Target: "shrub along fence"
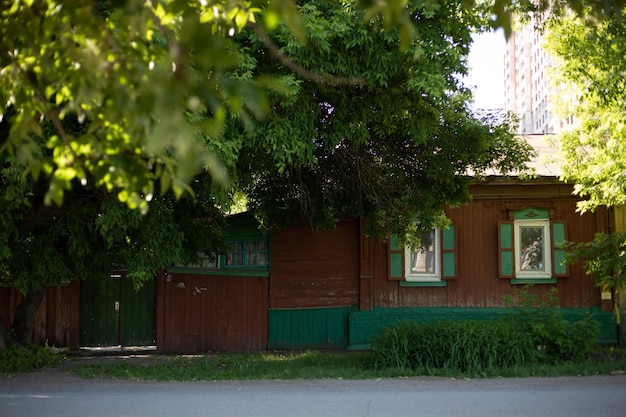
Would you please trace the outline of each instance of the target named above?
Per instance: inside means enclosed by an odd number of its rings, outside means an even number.
[[[594,346],[600,330],[598,322],[589,314],[574,322],[564,319],[558,307],[534,308],[529,305],[536,300],[525,300],[525,304],[520,308],[513,309],[503,318],[480,321],[469,320],[460,322],[438,321],[423,323],[404,321],[388,327],[379,333],[372,341],[372,364],[376,368],[423,369],[448,369],[473,374],[492,368],[501,368],[582,359]]]

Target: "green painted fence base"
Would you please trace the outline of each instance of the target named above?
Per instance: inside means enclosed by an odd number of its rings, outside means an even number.
[[[384,328],[402,321],[428,322],[436,320],[448,320],[452,321],[496,319],[504,316],[511,311],[506,308],[376,308],[370,311],[354,311],[349,314],[349,337],[350,343],[346,349],[353,350],[360,350],[369,349],[373,338]],[[593,313],[594,317],[600,324],[601,334],[597,340],[597,344],[616,344],[618,340],[618,333],[614,317],[612,312],[602,312],[597,306],[589,309],[561,309],[563,318],[572,321],[578,320],[587,312]]]
[[[295,349],[318,348],[345,348],[348,344],[348,319],[352,307],[336,307],[334,308],[314,308],[269,310],[269,319],[268,349]]]

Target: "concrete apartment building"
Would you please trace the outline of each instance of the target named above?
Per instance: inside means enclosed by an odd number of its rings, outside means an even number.
[[[507,43],[504,58],[504,77],[505,111],[514,113],[518,115],[520,124],[518,134],[553,134],[571,124],[573,120],[561,120],[554,115],[553,108],[555,99],[554,90],[549,80],[549,68],[554,64],[549,54],[545,52],[542,46],[542,35],[535,27],[535,21],[531,20],[512,34]]]

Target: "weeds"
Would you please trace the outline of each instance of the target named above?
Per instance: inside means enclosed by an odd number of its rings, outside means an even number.
[[[50,348],[34,345],[27,346],[14,346],[0,353],[0,374],[9,374],[28,371],[48,366],[53,366],[58,364],[62,361],[62,356],[54,352]]]
[[[232,354],[218,354],[188,357],[167,358],[159,363],[152,363],[146,366],[121,361],[114,365],[78,365],[73,367],[73,371],[83,377],[107,377],[128,379],[173,380],[187,381],[192,380],[232,380],[265,379],[310,379],[331,378],[354,379],[370,378],[377,374],[366,367],[368,355],[361,352],[334,353],[306,351],[307,352],[279,353]],[[389,376],[396,371],[382,373]]]
[[[466,378],[523,377],[550,377],[557,376],[598,375],[626,371],[626,349],[597,348],[581,361],[563,361],[556,363],[534,363],[525,365],[501,367],[494,366],[471,372],[468,368],[465,372],[449,368],[422,367],[417,369],[403,368],[372,368],[372,352],[351,352],[335,353],[320,351],[292,352],[270,352],[254,354],[210,354],[194,357],[170,357],[158,356],[135,361],[122,359],[106,364],[82,364],[78,362],[69,368],[75,373],[85,378],[105,378],[171,381],[217,380],[324,379],[370,379],[423,376],[427,375],[441,377]]]

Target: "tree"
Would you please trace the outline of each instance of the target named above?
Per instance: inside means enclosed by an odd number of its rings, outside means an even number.
[[[47,178],[42,174],[37,181],[23,174],[23,167],[15,157],[3,154],[0,158],[0,282],[14,286],[23,293],[23,299],[16,309],[13,323],[3,323],[0,318],[0,350],[14,344],[24,344],[31,340],[34,317],[42,299],[44,286],[59,286],[74,278],[89,279],[107,278],[114,267],[128,268],[128,278],[137,286],[155,277],[157,270],[174,262],[191,262],[197,258],[196,251],[217,252],[222,248],[224,223],[223,212],[215,198],[210,182],[197,178],[190,185],[196,197],[194,201],[189,195],[176,200],[173,195],[154,195],[150,212],[144,215],[137,210],[131,210],[113,195],[94,186],[90,180],[86,185],[75,182],[66,194],[63,207],[44,205],[44,197],[48,189]],[[5,143],[13,116],[9,115],[0,124],[0,143]],[[75,133],[83,126],[68,116],[64,121],[64,130]],[[39,152],[45,152],[45,136],[36,140],[40,145]],[[44,135],[54,129],[43,123]]]
[[[572,263],[582,261],[587,274],[593,278],[597,285],[605,291],[610,291],[614,293],[614,309],[617,326],[621,325],[621,313],[619,307],[619,293],[626,289],[626,248],[626,232],[617,232],[610,234],[600,233],[596,234],[593,241],[580,243],[567,242],[565,246],[566,252],[565,262]]]
[[[571,14],[550,20],[547,26],[546,39],[547,50],[555,57],[554,78],[559,95],[558,114],[563,118],[574,117],[574,127],[558,134],[559,157],[562,161],[562,180],[574,183],[574,193],[585,198],[578,203],[579,211],[595,210],[599,205],[616,206],[626,204],[626,63],[624,59],[626,52],[626,24],[623,13],[626,9],[621,2],[617,7],[620,13],[610,19],[603,19],[591,25],[579,16]],[[618,326],[620,325],[619,294],[626,287],[625,260],[626,234],[619,232],[608,234],[597,234],[592,242],[567,243],[566,262],[582,261],[587,272],[599,286],[614,293],[614,307]]]
[[[575,183],[575,193],[586,198],[578,205],[580,211],[592,210],[601,205],[615,206],[626,203],[626,77],[626,63],[624,59],[626,52],[626,26],[624,18],[607,19],[591,25],[576,16],[571,15],[550,21],[546,34],[546,46],[556,59],[554,78],[561,96],[560,117],[574,117],[575,127],[559,135],[560,150],[562,157],[562,179]]]
[[[185,123],[185,112],[204,113],[201,129],[218,138],[229,113],[246,120],[261,118],[269,109],[266,98],[267,91],[289,92],[288,87],[259,73],[254,77],[228,77],[227,72],[244,64],[233,42],[233,35],[252,25],[269,33],[284,21],[297,39],[304,39],[305,28],[301,23],[295,2],[290,0],[232,0],[196,1],[174,0],[69,0],[61,2],[50,0],[1,0],[0,8],[0,119],[10,107],[17,112],[8,140],[0,151],[15,155],[34,177],[43,170],[47,175],[49,188],[45,196],[45,204],[61,204],[64,192],[70,189],[75,179],[83,182],[88,179],[116,194],[121,201],[145,212],[156,187],[163,191],[172,189],[177,196],[190,189],[187,185],[199,170],[206,168],[215,180],[226,182],[225,171],[218,157],[193,139],[197,128]],[[430,14],[440,7],[436,0],[407,1],[403,0],[383,1],[357,0],[343,3],[360,15],[365,27],[376,21],[387,31],[399,31],[398,43],[387,45],[392,51],[423,40],[416,37],[420,24],[413,13],[416,7]],[[517,10],[530,11],[545,10],[549,2],[492,0],[455,2],[464,13],[480,12],[488,25],[511,31],[511,14]],[[45,145],[52,151],[45,155],[39,155],[32,136],[40,135],[42,119],[50,120],[57,131]],[[63,130],[61,121],[69,114],[75,114],[81,122],[89,122],[89,128],[74,137]],[[594,16],[614,13],[616,5],[623,5],[623,0],[609,2],[591,2]],[[587,0],[566,0],[578,11]]]
[[[441,205],[467,201],[467,169],[479,174],[491,166],[504,171],[520,167],[529,150],[512,139],[505,125],[490,125],[470,114],[466,105],[469,95],[454,78],[464,72],[471,29],[508,25],[515,1],[497,0],[492,4],[454,1],[312,2],[238,0],[201,2],[180,0],[126,1],[52,0],[4,1],[0,3],[0,111],[4,132],[1,145],[3,207],[0,261],[3,279],[9,279],[35,304],[41,287],[109,270],[112,265],[126,265],[139,283],[170,261],[190,259],[197,249],[215,250],[223,216],[233,190],[244,190],[268,227],[277,226],[282,215],[303,213],[315,227],[332,226],[342,215],[366,216],[373,235],[409,231],[417,214],[423,227],[439,219]],[[198,231],[207,231],[199,243]],[[141,210],[128,213],[124,206]]]
[[[295,92],[288,97],[276,95],[270,97],[271,113],[250,132],[245,131],[237,119],[230,120],[224,135],[232,139],[241,136],[241,149],[238,165],[250,205],[269,229],[281,228],[286,221],[303,216],[316,228],[333,227],[339,219],[348,216],[365,218],[370,235],[385,237],[392,233],[402,236],[414,230],[415,219],[419,217],[421,227],[428,229],[442,220],[442,206],[468,203],[469,169],[479,176],[491,167],[503,173],[521,169],[531,153],[527,146],[513,138],[508,120],[495,125],[469,111],[470,93],[458,80],[467,70],[465,61],[471,42],[471,32],[484,26],[484,15],[453,1],[443,1],[429,7],[421,4],[409,9],[414,23],[414,41],[402,51],[396,51],[402,31],[383,31],[377,21],[363,27],[359,12],[334,1],[315,1],[300,7],[300,15],[306,31],[306,43],[300,41],[280,26],[268,40],[254,30],[245,30],[235,39],[249,54],[247,70],[253,74],[271,74],[294,85]],[[298,78],[273,54],[267,54],[265,45],[284,54],[294,66],[310,71]],[[248,171],[254,180],[244,177]]]

